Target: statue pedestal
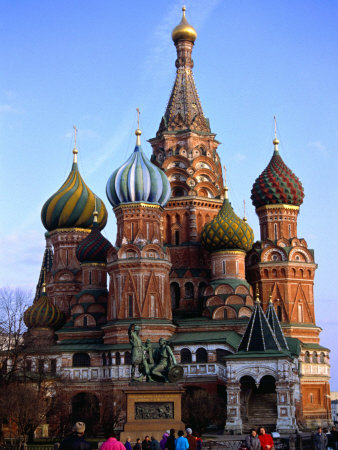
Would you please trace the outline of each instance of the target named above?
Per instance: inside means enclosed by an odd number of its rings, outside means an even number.
[[[158,383],[154,384],[150,383],[135,383],[123,390],[127,397],[127,420],[120,438],[121,442],[125,442],[126,438],[130,437],[133,443],[139,437],[142,441],[146,435],[153,436],[160,441],[165,431],[171,428],[175,429],[177,434],[177,430],[184,430],[185,426],[181,419],[181,398],[184,390],[177,385],[168,383],[166,384]]]

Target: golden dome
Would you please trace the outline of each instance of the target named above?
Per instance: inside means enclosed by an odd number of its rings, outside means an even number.
[[[172,38],[175,44],[178,40],[185,40],[193,42],[195,41],[197,37],[197,33],[195,29],[188,23],[185,14],[186,8],[182,7],[183,14],[181,22],[176,26],[172,32]]]

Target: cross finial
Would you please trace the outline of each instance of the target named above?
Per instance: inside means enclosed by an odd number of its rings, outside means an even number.
[[[140,122],[140,112],[139,108],[136,108],[137,114],[137,127],[139,130]]]
[[[278,147],[279,141],[277,137],[277,131],[276,116],[274,116],[274,138],[273,142],[275,150],[276,151],[278,151]]]
[[[247,221],[246,214],[246,203],[244,198],[243,202],[244,208],[244,214],[243,221],[246,222]]]
[[[97,198],[95,194],[94,197],[94,209],[93,214],[94,218],[93,222],[96,223],[97,223],[98,219],[97,203]]]
[[[77,141],[76,143],[77,139],[77,132],[78,130],[76,126],[74,125],[73,124],[74,134],[74,143],[73,156],[74,154],[73,161],[75,163],[77,163],[77,155],[78,151],[76,147]]]

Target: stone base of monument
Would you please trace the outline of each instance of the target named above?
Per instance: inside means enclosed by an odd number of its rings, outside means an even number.
[[[125,442],[126,438],[130,437],[133,443],[139,437],[142,441],[146,435],[153,436],[158,440],[161,440],[164,433],[171,428],[175,429],[177,434],[177,430],[185,430],[185,426],[181,419],[181,398],[184,391],[180,386],[168,383],[166,384],[158,383],[154,384],[148,383],[135,383],[127,387],[124,391],[127,402],[127,420],[120,438],[121,442]]]

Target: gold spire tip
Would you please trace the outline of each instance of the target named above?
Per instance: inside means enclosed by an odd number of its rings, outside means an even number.
[[[269,303],[273,303],[272,300],[272,292],[270,292],[269,297]]]
[[[95,202],[93,214],[94,217],[93,222],[96,223],[98,222],[98,218],[97,203],[97,198],[95,194]]]
[[[42,289],[42,293],[45,293],[46,291],[46,268],[43,268],[43,278]]]
[[[256,283],[255,298],[256,303],[260,303],[259,294],[259,290],[258,283]]]

